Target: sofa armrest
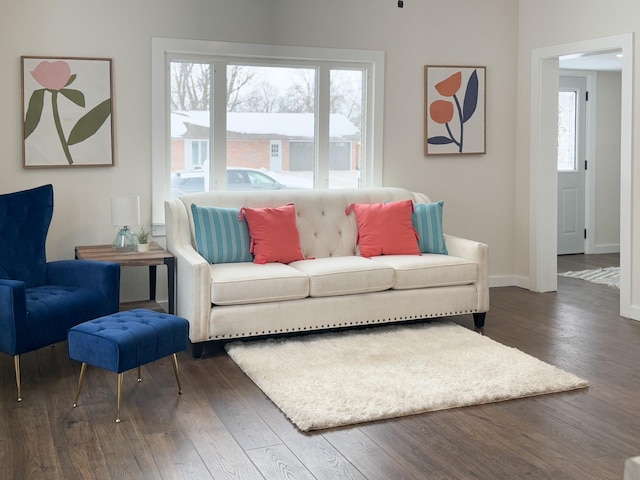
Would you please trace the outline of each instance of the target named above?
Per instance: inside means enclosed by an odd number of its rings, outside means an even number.
[[[165,210],[167,249],[176,259],[177,290],[176,295],[176,314],[187,319],[190,323],[189,335],[192,342],[209,341],[209,322],[211,311],[211,288],[212,282],[210,265],[195,249],[191,242],[191,237],[189,219],[185,205],[180,199],[165,201]]]
[[[467,259],[477,263],[478,267],[478,281],[476,285],[478,290],[478,312],[487,312],[489,309],[489,258],[488,245],[475,241],[446,234],[444,234],[445,242],[449,255],[451,255]]]

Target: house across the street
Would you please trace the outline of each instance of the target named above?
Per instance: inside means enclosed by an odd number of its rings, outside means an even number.
[[[275,113],[227,112],[227,165],[267,170],[274,172],[294,172],[313,171],[314,153],[315,118],[313,113]],[[176,111],[171,114],[171,172],[201,168],[209,157],[209,141],[210,111]],[[330,170],[339,171],[359,170],[360,166],[361,152],[361,132],[346,116],[340,114],[330,114]]]

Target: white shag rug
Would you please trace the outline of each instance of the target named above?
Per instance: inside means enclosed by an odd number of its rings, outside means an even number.
[[[227,353],[301,431],[314,430],[402,416],[456,407],[480,404],[582,388],[588,385],[586,381],[513,348],[505,346],[466,328],[446,321],[400,326],[385,326],[356,331],[321,333],[301,337],[235,342],[226,345]]]
[[[620,276],[620,271],[619,267],[614,266],[610,267],[607,267],[595,269],[578,271],[571,271],[558,274],[565,277],[576,278],[599,284],[604,284],[612,287],[619,288]]]

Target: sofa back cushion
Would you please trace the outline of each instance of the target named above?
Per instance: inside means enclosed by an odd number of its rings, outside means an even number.
[[[194,224],[194,233],[197,251],[211,264],[222,263],[250,262],[254,259],[250,252],[250,238],[247,223],[239,217],[240,208],[205,207],[193,204],[191,208]]]
[[[305,258],[323,258],[327,257],[355,255],[358,230],[355,215],[345,215],[346,208],[353,203],[377,203],[411,199],[415,202],[430,203],[429,198],[425,195],[411,192],[405,189],[394,187],[381,187],[377,188],[316,190],[304,189],[296,189],[269,191],[255,191],[243,192],[237,191],[201,192],[183,195],[178,198],[186,210],[189,231],[177,231],[181,235],[189,235],[195,249],[195,231],[190,204],[195,203],[202,206],[209,206],[233,208],[249,207],[253,208],[270,207],[277,207],[294,202],[296,210],[296,222],[300,240],[300,247]]]

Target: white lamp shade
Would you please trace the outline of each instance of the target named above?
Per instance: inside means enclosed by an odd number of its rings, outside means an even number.
[[[129,197],[111,197],[111,222],[113,226],[125,226],[140,225],[140,196],[131,196]]]

